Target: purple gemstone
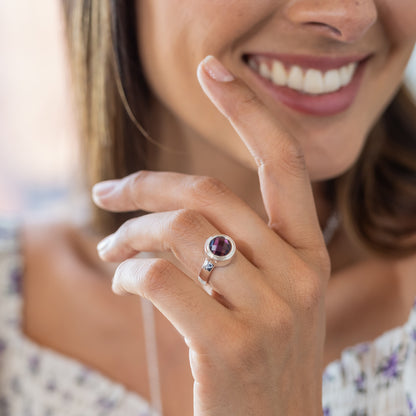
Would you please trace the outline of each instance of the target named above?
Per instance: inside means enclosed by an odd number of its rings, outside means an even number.
[[[217,256],[225,256],[231,251],[232,247],[231,242],[227,239],[223,237],[219,236],[211,240],[209,244],[209,248],[212,253]]]

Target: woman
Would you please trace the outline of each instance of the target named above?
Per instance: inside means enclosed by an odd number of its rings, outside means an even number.
[[[3,236],[4,302],[2,381],[3,406],[13,415],[27,410],[35,414],[145,414],[150,398],[164,415],[351,415],[414,414],[416,404],[415,376],[416,282],[414,275],[416,264],[416,142],[415,109],[401,85],[404,70],[416,40],[414,0],[360,0],[355,2],[299,0],[259,0],[255,2],[138,0],[126,7],[122,2],[75,0],[64,3],[77,91],[89,182],[101,181],[93,190],[93,199],[99,207],[94,228],[66,226],[25,227],[20,242],[23,258],[17,256],[16,240],[10,231]],[[150,300],[161,313],[149,318],[135,295],[119,297],[113,293],[138,295]],[[22,275],[23,293],[18,290],[12,269]],[[24,305],[19,325],[18,303]]]

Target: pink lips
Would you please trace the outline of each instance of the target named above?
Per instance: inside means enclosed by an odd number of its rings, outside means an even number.
[[[265,54],[250,54],[250,56],[259,56],[277,59],[286,66],[298,65],[304,68],[311,68],[318,69],[322,71],[339,68],[352,62],[357,62],[358,66],[350,83],[335,92],[317,95],[312,95],[300,92],[290,88],[276,85],[259,75],[257,72],[250,68],[251,72],[254,76],[254,81],[261,89],[265,89],[274,99],[297,111],[308,114],[319,116],[330,116],[344,111],[351,106],[358,92],[366,64],[370,55],[366,55],[342,57],[324,57],[310,56],[288,55]]]

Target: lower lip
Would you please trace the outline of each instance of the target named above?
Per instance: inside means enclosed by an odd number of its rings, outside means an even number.
[[[266,88],[267,92],[272,95],[274,99],[299,112],[317,116],[330,116],[344,111],[351,106],[358,92],[367,61],[367,58],[359,63],[352,79],[349,84],[332,93],[317,95],[312,95],[300,92],[287,87],[278,86],[269,81],[261,76],[255,71],[249,68],[255,76],[255,81],[259,84],[261,88]]]

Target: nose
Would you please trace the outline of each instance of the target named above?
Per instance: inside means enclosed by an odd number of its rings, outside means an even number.
[[[363,37],[372,25],[376,22],[378,15],[375,0],[293,0],[288,2],[285,8],[285,16],[293,23],[300,24],[316,32],[325,34],[333,38],[346,43],[352,43]]]

